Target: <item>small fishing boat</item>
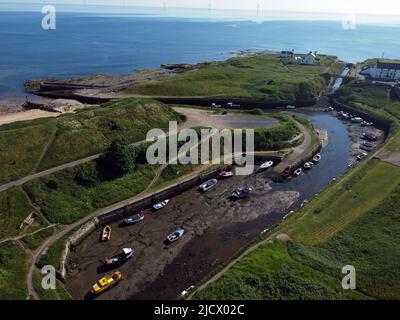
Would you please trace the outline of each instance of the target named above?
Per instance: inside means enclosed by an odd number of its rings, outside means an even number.
[[[231,198],[239,199],[247,197],[251,192],[253,190],[250,188],[245,187],[243,188],[238,188],[233,191],[231,195],[233,197]]]
[[[219,177],[224,178],[228,178],[233,177],[234,173],[233,175],[233,172],[227,171],[222,171],[219,173]]]
[[[168,236],[167,239],[170,243],[172,243],[176,241],[182,237],[184,235],[185,231],[181,226],[180,228],[176,229],[173,233]]]
[[[319,153],[317,154],[313,157],[313,161],[316,163],[318,163],[321,159],[322,158],[320,154]]]
[[[115,285],[121,280],[122,276],[121,272],[117,271],[112,274],[113,275],[106,276],[100,279],[97,283],[92,286],[91,291],[94,294],[98,294],[105,291],[109,289]]]
[[[135,215],[123,220],[123,224],[126,225],[130,225],[138,223],[144,219],[144,215],[142,211],[141,213]]]
[[[268,161],[266,162],[262,164],[261,163],[260,170],[265,170],[273,166],[274,162],[272,161]]]
[[[306,162],[304,165],[304,169],[308,170],[312,168],[313,167],[313,163],[311,162]]]
[[[170,200],[166,199],[168,200],[161,201],[161,202],[154,205],[153,208],[155,210],[159,210],[163,208],[168,204]]]
[[[218,181],[219,180],[213,179],[207,181],[206,182],[199,186],[200,191],[205,192],[206,192],[213,188],[217,185]]]
[[[118,254],[109,258],[105,258],[104,261],[104,265],[108,266],[108,267],[120,265],[122,264],[132,257],[134,253],[132,249],[130,248],[124,248],[121,253]]]
[[[104,227],[102,231],[101,237],[102,241],[109,241],[111,236],[111,227],[107,225],[107,226]]]
[[[298,169],[294,171],[294,175],[296,176],[300,176],[301,172],[302,174],[302,170],[303,169],[299,168]]]

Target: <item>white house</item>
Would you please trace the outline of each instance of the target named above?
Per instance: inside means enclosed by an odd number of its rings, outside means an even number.
[[[314,52],[314,53],[311,51],[303,57],[300,61],[300,64],[307,65],[314,65],[316,64],[317,52]]]
[[[400,80],[400,62],[379,62],[378,60],[377,64],[362,71],[361,73],[364,75],[370,76],[372,79],[388,81],[393,81]]]

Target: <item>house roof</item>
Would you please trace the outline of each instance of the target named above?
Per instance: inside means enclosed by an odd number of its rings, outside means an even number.
[[[392,62],[393,63],[387,62],[378,62],[377,64],[377,68],[380,69],[389,69],[400,70],[400,63],[396,63]]]

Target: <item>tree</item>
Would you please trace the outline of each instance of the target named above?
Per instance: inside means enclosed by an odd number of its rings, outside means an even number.
[[[136,161],[136,155],[135,148],[126,141],[128,140],[122,138],[112,142],[105,155],[103,159],[106,169],[111,175],[118,176],[122,176],[131,172],[135,169]]]

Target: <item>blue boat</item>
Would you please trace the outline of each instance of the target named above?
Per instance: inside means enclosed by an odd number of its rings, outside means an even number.
[[[181,226],[180,228],[176,229],[173,233],[168,236],[167,239],[170,243],[172,243],[176,241],[182,237],[184,235],[185,231]]]
[[[141,213],[135,215],[123,220],[123,224],[126,225],[130,225],[138,223],[144,219],[144,215],[141,211]]]
[[[231,196],[233,197],[231,198],[239,199],[247,197],[251,192],[253,190],[250,188],[245,187],[243,188],[238,188],[232,192]]]

